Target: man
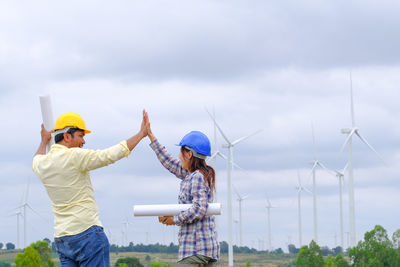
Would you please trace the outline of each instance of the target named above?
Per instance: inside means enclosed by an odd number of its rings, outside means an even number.
[[[145,125],[147,118],[147,113],[143,109],[143,118],[140,131],[134,136],[112,147],[102,150],[91,150],[82,148],[85,143],[84,135],[90,133],[79,114],[71,112],[62,114],[57,120],[53,132],[55,136],[55,144],[51,146],[50,152],[46,155],[46,146],[51,138],[51,132],[46,131],[42,124],[41,142],[37,152],[33,159],[33,170],[40,179],[45,187],[52,204],[52,209],[54,213],[54,232],[57,251],[62,267],[79,266],[110,266],[109,251],[109,243],[99,219],[98,209],[94,195],[94,191],[90,180],[89,171],[111,164],[129,155],[132,150],[147,134]]]

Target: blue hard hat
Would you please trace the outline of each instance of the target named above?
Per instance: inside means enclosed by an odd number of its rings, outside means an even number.
[[[210,142],[207,136],[201,132],[199,131],[191,131],[183,137],[179,144],[177,145],[182,146],[183,146],[191,148],[197,153],[201,155],[210,156],[211,156],[211,147]]]

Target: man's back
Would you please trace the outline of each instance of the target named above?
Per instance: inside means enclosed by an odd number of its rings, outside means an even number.
[[[129,154],[129,150],[124,141],[119,144],[104,150],[92,150],[77,148],[68,148],[62,145],[56,144],[52,146],[48,154],[44,155],[36,155],[33,160],[33,169],[35,173],[41,180],[45,187],[51,201],[55,219],[55,237],[79,234],[94,225],[101,226],[98,213],[98,208],[95,200],[94,193],[89,174],[90,170],[105,166],[114,162]]]

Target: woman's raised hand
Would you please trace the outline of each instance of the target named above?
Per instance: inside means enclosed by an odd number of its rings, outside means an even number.
[[[146,111],[144,111],[144,119],[146,131],[146,133],[152,143],[153,142],[157,139],[156,138],[152,132],[151,127],[150,121],[149,120],[148,115]]]

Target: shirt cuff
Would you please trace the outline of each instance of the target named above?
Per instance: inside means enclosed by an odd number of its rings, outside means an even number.
[[[158,141],[157,139],[155,140],[148,145],[155,151],[158,150],[156,149],[162,145],[158,142]]]
[[[181,224],[179,220],[179,217],[177,216],[173,216],[173,220],[175,224],[175,225],[180,226]]]
[[[123,147],[126,152],[125,153],[125,157],[128,157],[129,156],[131,152],[128,147],[127,145],[127,141],[125,140],[123,141],[120,142],[120,143]]]

